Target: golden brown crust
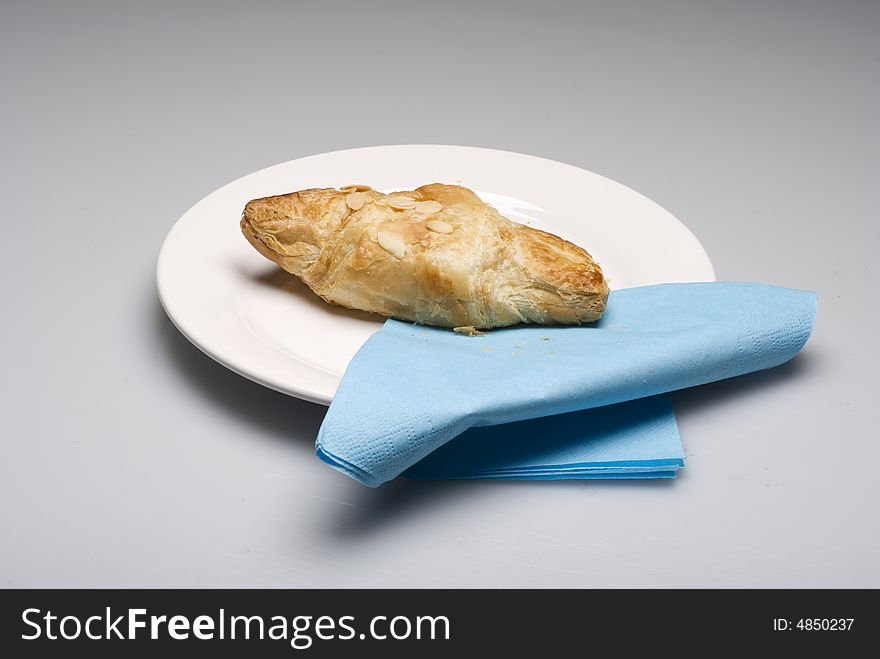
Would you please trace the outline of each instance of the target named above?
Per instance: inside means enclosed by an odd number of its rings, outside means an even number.
[[[242,214],[241,228],[248,241],[263,255],[298,277],[327,302],[429,325],[488,328],[522,323],[574,324],[598,320],[604,310],[609,290],[599,267],[585,250],[552,234],[509,221],[465,187],[431,183],[415,190],[384,194],[368,189],[312,189],[249,201]]]

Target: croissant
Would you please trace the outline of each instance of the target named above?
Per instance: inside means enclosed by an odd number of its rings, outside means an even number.
[[[245,206],[240,225],[245,238],[263,255],[299,278],[326,302],[427,325],[457,328],[493,328],[525,323],[548,324],[578,324],[598,320],[605,308],[609,290],[600,267],[585,250],[552,234],[511,221],[486,204],[473,191],[457,185],[431,184],[409,191],[384,194],[365,186],[313,189],[252,200]]]

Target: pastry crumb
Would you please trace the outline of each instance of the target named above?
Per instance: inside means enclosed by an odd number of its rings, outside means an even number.
[[[478,330],[473,326],[461,326],[453,328],[453,331],[457,333],[464,334],[471,337],[478,336],[484,336],[487,334]]]

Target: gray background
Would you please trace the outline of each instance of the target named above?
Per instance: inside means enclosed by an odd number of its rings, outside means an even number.
[[[873,258],[878,247],[877,200],[880,2],[547,2],[316,3],[3,3],[0,31],[3,202],[2,451],[0,462],[0,585],[15,586],[880,586],[876,413],[877,303]],[[209,361],[174,330],[158,304],[154,283],[155,259],[163,236],[191,203],[236,177],[277,162],[329,150],[387,143],[450,143],[502,148],[569,162],[621,181],[659,202],[686,223],[706,246],[722,279],[754,280],[820,291],[820,313],[814,336],[801,356],[774,371],[682,393],[675,400],[689,465],[676,482],[397,483],[372,491],[323,466],[311,452],[324,409],[263,389]]]

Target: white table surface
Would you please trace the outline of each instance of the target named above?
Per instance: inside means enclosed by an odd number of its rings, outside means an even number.
[[[3,286],[0,494],[0,586],[880,586],[878,514],[880,446],[875,420],[878,368],[876,267],[880,84],[880,2],[645,2],[196,3],[4,3],[0,20],[0,136],[5,215],[0,264]],[[801,356],[775,371],[679,393],[675,405],[689,460],[679,479],[669,482],[396,483],[372,491],[327,468],[313,456],[313,441],[325,409],[266,390],[211,362],[176,332],[157,303],[154,261],[162,239],[179,215],[202,196],[240,175],[277,162],[329,150],[388,143],[452,143],[514,150],[568,162],[624,182],[669,209],[692,229],[709,251],[720,279],[759,281],[819,291],[820,309],[815,333]]]

